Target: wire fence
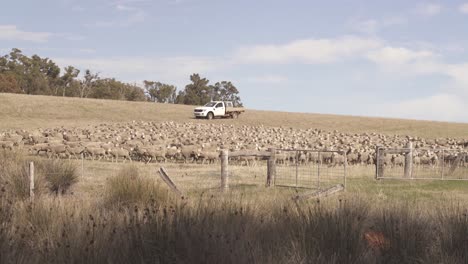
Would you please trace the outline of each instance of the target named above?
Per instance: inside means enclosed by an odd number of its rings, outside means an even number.
[[[376,179],[402,179],[449,180],[468,180],[468,157],[467,152],[462,150],[446,149],[399,148],[395,149],[383,148],[377,148]]]
[[[290,150],[280,149],[276,155],[276,174],[274,180],[274,185],[300,188],[317,189],[325,189],[340,184],[346,185],[346,154],[339,151],[327,151],[305,150]]]
[[[76,163],[77,168],[77,172],[83,184],[88,185],[87,188],[95,188],[92,186],[100,186],[104,185],[107,178],[114,177],[121,173],[123,169],[129,166],[136,166],[141,177],[153,177],[159,181],[160,177],[158,171],[160,167],[164,167],[171,179],[178,188],[187,192],[217,189],[221,188],[221,162],[218,160],[210,164],[198,162],[154,162],[148,163],[123,161],[113,162],[105,160],[97,161],[79,157],[78,159],[72,161]],[[264,186],[266,181],[267,168],[266,167],[266,161],[259,159],[253,163],[237,162],[230,162],[229,169],[229,184],[230,188],[243,188],[253,186]]]

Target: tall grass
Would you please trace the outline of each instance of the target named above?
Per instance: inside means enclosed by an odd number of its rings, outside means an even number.
[[[162,188],[160,184],[152,178],[150,178],[140,175],[139,168],[135,165],[129,165],[120,170],[115,177],[108,179],[105,190],[105,204],[110,205],[126,205],[140,203],[147,203],[151,201],[167,202],[169,197],[167,189]]]
[[[466,223],[459,221],[461,216],[457,214],[455,223],[438,216],[437,212],[427,214],[404,207],[398,210],[386,209],[370,213],[368,203],[353,201],[340,206],[338,202],[329,203],[334,205],[291,205],[286,207],[271,206],[271,212],[259,212],[251,205],[234,201],[223,201],[213,198],[209,201],[201,199],[192,204],[182,203],[167,205],[149,202],[115,207],[103,207],[94,203],[86,203],[68,198],[54,199],[44,197],[33,204],[26,202],[14,202],[11,226],[3,226],[0,236],[10,243],[0,244],[2,255],[16,261],[27,256],[26,263],[68,263],[73,262],[100,263],[276,263],[466,263],[467,252],[463,249],[467,247],[466,237],[453,231],[466,228]],[[379,248],[371,247],[364,235],[369,230],[382,233],[387,242]]]
[[[72,196],[58,196],[44,194],[32,203],[16,195],[10,195],[11,184],[1,183],[0,202],[0,263],[265,263],[467,263],[468,255],[468,226],[467,207],[461,204],[447,208],[429,207],[423,208],[406,204],[372,203],[358,195],[345,195],[318,201],[295,203],[291,201],[260,199],[233,192],[226,194],[213,191],[187,200],[175,200],[153,179],[142,176],[136,167],[127,167],[107,181],[104,195],[96,200],[85,200]]]

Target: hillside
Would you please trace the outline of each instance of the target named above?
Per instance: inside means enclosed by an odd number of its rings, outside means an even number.
[[[188,122],[209,122],[205,120],[197,120],[192,117],[192,106],[121,101],[42,96],[35,96],[12,94],[0,94],[0,130],[12,129],[65,126],[82,126],[107,122],[125,122],[133,120],[139,120],[160,122],[165,121]],[[442,137],[468,138],[468,123],[455,123],[407,120],[401,119],[363,117],[336,115],[304,113],[293,113],[269,111],[249,110],[237,120],[225,119],[209,121],[215,123],[224,123],[236,125],[252,125],[281,126],[299,128],[316,128],[326,130],[336,130],[355,133],[364,132],[378,132],[378,133],[411,135],[431,138]]]

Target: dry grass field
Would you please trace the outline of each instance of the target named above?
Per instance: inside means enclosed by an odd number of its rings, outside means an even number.
[[[56,164],[46,159],[21,153],[12,154],[4,150],[0,156],[0,263],[289,263],[467,263],[468,218],[466,214],[468,197],[468,181],[420,181],[374,180],[374,166],[349,166],[346,191],[327,198],[295,202],[290,198],[306,190],[280,187],[265,187],[266,167],[264,163],[254,167],[230,165],[230,190],[220,193],[220,164],[209,165],[172,163],[113,163],[106,161],[59,160]],[[192,119],[192,106],[38,96],[0,94],[0,130],[15,129],[48,128],[61,126],[82,127],[92,124],[126,122],[133,120],[189,122],[207,123],[209,121]],[[290,113],[249,110],[237,120],[225,119],[210,122],[244,125],[284,126],[298,128],[315,128],[348,132],[372,132],[409,135],[433,138],[444,137],[467,138],[468,124],[313,114]],[[31,203],[28,198],[27,169],[26,161],[36,161],[38,169],[35,201]],[[185,195],[184,199],[175,196],[159,178],[157,171],[163,165],[174,182]],[[60,183],[63,168],[75,168],[68,174],[76,183],[65,186],[67,191],[57,195],[51,187]]]
[[[77,127],[105,122],[127,122],[133,120],[151,121],[200,122],[206,123],[206,120],[195,120],[192,116],[193,106],[120,101],[91,99],[68,98],[45,96],[34,96],[11,94],[0,94],[0,129],[24,129],[44,127],[71,126]],[[298,128],[315,128],[329,131],[334,130],[355,133],[370,132],[418,136],[428,138],[462,138],[467,137],[468,123],[455,123],[409,120],[385,118],[375,118],[321,114],[295,113],[252,110],[248,109],[238,120],[223,119],[210,121],[214,123],[226,123],[236,125],[261,125],[275,127],[280,126]]]

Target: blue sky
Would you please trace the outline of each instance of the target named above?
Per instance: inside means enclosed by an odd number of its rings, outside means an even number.
[[[246,106],[254,109],[392,117],[449,121],[468,122],[468,17],[468,1],[441,1],[437,2],[415,1],[271,1],[175,0],[59,0],[23,1],[19,0],[2,3],[2,14],[0,18],[0,54],[4,54],[16,46],[29,55],[36,54],[53,59],[62,67],[70,65],[99,72],[104,77],[113,77],[126,81],[140,83],[145,79],[175,84],[180,90],[188,83],[190,74],[199,73],[212,82],[230,80],[236,85]]]

